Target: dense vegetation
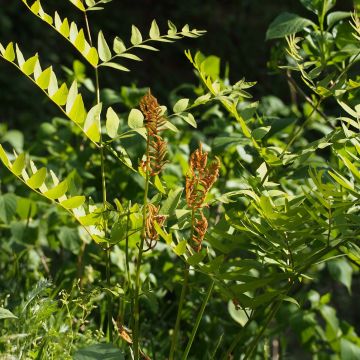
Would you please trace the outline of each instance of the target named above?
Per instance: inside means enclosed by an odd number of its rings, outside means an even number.
[[[241,10],[257,9],[271,17],[258,27],[254,17],[244,18],[240,28],[249,34],[247,45],[228,52],[239,39],[233,27],[237,2],[227,2],[218,8],[213,0],[204,5],[203,13],[194,10],[193,0],[176,9],[174,23],[161,17],[173,3],[160,5],[144,2],[144,23],[132,25],[133,5],[124,3],[124,15],[118,16],[118,0],[72,0],[60,2],[24,0],[5,5],[0,17],[1,102],[0,147],[0,359],[264,359],[272,358],[360,359],[360,345],[357,304],[360,259],[359,230],[360,181],[359,96],[360,20],[357,13],[360,4],[333,0],[299,0],[286,9],[284,2],[241,1]],[[269,55],[248,27],[254,22],[254,29],[263,28]],[[219,31],[212,32],[203,21],[215,12],[218,16]]]

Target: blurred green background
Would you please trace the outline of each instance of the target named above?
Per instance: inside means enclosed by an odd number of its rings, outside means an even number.
[[[194,81],[192,69],[184,55],[184,50],[188,48],[201,51],[208,55],[215,55],[227,62],[230,68],[230,80],[235,81],[243,77],[250,81],[257,81],[262,85],[254,88],[255,99],[267,94],[274,94],[285,100],[288,96],[288,86],[277,76],[273,76],[267,68],[272,42],[265,42],[266,29],[274,18],[283,11],[295,12],[306,17],[313,16],[296,0],[274,0],[270,1],[248,0],[199,1],[195,0],[179,1],[170,0],[162,1],[143,0],[136,3],[129,1],[112,0],[102,12],[92,12],[90,20],[96,30],[102,28],[109,41],[118,35],[128,44],[132,24],[136,25],[144,34],[148,32],[151,22],[155,17],[164,32],[168,18],[180,27],[186,23],[195,28],[208,30],[208,34],[194,41],[190,39],[181,41],[169,46],[161,46],[162,51],[156,53],[142,52],[143,63],[129,63],[133,72],[127,74],[120,72],[114,74],[110,69],[102,74],[102,84],[113,89],[119,89],[123,85],[130,85],[135,82],[138,87],[150,86],[163,103],[167,100],[169,91],[184,83]],[[54,32],[49,32],[46,25],[34,17],[22,15],[27,11],[21,1],[0,0],[0,37],[4,43],[11,40],[19,43],[25,54],[30,56],[33,49],[37,50],[44,64],[64,64],[71,69],[75,55],[75,50]],[[0,122],[6,121],[10,127],[36,123],[33,118],[56,115],[51,106],[33,107],[43,99],[40,91],[36,90],[8,64],[1,62],[0,67]],[[75,8],[71,9],[66,1],[49,0],[43,3],[49,13],[56,7],[60,12],[79,23],[83,22]],[[353,7],[353,0],[340,0],[334,10],[348,9]],[[57,52],[52,48],[57,43]]]

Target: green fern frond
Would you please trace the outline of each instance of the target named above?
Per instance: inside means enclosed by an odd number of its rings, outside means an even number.
[[[49,25],[60,34],[75,47],[78,51],[94,68],[98,65],[99,57],[96,48],[91,46],[85,37],[85,31],[81,28],[73,21],[69,23],[67,18],[63,19],[62,20],[57,12],[52,16],[46,13],[43,9],[41,4],[39,0],[37,0],[31,5],[28,4],[28,0],[21,0],[31,12]],[[80,0],[72,2],[78,7],[82,5],[83,8],[82,2]]]
[[[17,155],[14,151],[14,160],[10,161],[9,157],[2,146],[0,144],[0,160],[9,171],[33,191],[48,200],[53,202],[68,212],[87,232],[94,241],[98,243],[106,241],[103,237],[102,225],[103,221],[101,208],[86,206],[85,202],[86,198],[82,195],[71,196],[67,195],[70,184],[70,180],[66,179],[61,182],[52,170],[49,171],[52,180],[47,181],[48,170],[44,167],[38,169],[32,160],[30,160],[30,169],[27,168],[26,161],[24,153]]]
[[[23,55],[17,44],[15,45],[11,42],[5,47],[0,44],[0,57],[9,62],[22,72],[29,79],[38,87],[42,90],[47,97],[60,109],[63,114],[77,125],[87,137],[97,146],[100,138],[99,107],[101,111],[101,105],[95,105],[88,113],[85,108],[83,98],[79,93],[79,89],[76,81],[74,81],[69,89],[65,83],[59,84],[57,77],[51,66],[50,66],[43,71],[37,54],[25,60]]]

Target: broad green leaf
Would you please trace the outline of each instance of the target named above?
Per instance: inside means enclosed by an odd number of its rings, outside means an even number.
[[[79,221],[80,221],[82,225],[87,226],[95,225],[100,223],[102,222],[102,218],[101,214],[94,212],[95,213],[91,213],[85,216],[80,217]]]
[[[17,176],[20,175],[25,166],[25,153],[21,153],[16,159],[14,162],[11,167],[11,171]]]
[[[100,116],[102,108],[102,103],[100,103],[91,108],[87,115],[84,125],[84,130],[91,140],[96,142],[100,140]]]
[[[13,62],[15,59],[15,55],[14,46],[12,42],[8,44],[5,51],[3,55],[5,59],[11,62]]]
[[[185,253],[186,249],[187,241],[185,240],[183,240],[179,242],[173,249],[174,252],[179,256],[183,255]]]
[[[128,119],[128,126],[133,129],[139,128],[143,127],[144,116],[140,110],[136,109],[132,109],[129,114]]]
[[[92,66],[96,67],[98,65],[99,57],[98,53],[95,47],[91,47],[87,54],[86,53],[86,58]]]
[[[127,225],[127,218],[124,216],[120,218],[119,221],[114,224],[111,230],[110,241],[110,243],[117,243],[122,240],[126,237]]]
[[[315,24],[311,20],[304,18],[292,13],[285,12],[279,15],[270,25],[267,31],[266,35],[266,39],[282,38],[289,35],[294,34],[302,30],[306,27]]]
[[[158,25],[155,19],[154,21],[153,19],[150,30],[149,35],[151,39],[158,39],[160,37],[160,33]]]
[[[268,126],[264,127],[261,127],[257,128],[252,131],[252,137],[257,140],[260,140],[270,131],[271,127],[272,126]]]
[[[342,160],[345,165],[352,173],[359,181],[360,179],[360,172],[358,168],[347,158],[340,155],[339,156],[341,160]]]
[[[115,347],[111,344],[107,344],[103,343],[104,344],[95,344],[87,346],[76,351],[74,355],[74,360],[124,360],[125,358],[121,350]]]
[[[138,44],[138,47],[146,50],[154,51],[158,51],[160,50],[152,46],[144,44],[140,44],[139,46]]]
[[[341,353],[340,358],[344,360],[358,360],[360,357],[360,346],[343,337],[341,337],[340,342]]]
[[[168,121],[166,121],[164,127],[176,133],[180,132],[179,131],[179,130],[175,125]]]
[[[16,45],[16,55],[18,64],[21,69],[22,66],[25,62],[24,56],[23,55],[17,44]]]
[[[46,168],[43,167],[30,177],[30,179],[26,181],[27,185],[32,188],[35,189],[37,189],[41,187],[41,186],[44,182],[46,177],[46,172],[47,174]]]
[[[11,219],[12,219],[16,212],[17,204],[17,199],[15,195],[8,193],[10,194],[0,195],[0,220],[4,223],[10,223]]]
[[[52,67],[50,66],[40,74],[40,75],[36,80],[37,85],[42,89],[47,89],[49,85],[51,75],[52,71]]]
[[[233,320],[234,320],[239,324],[242,326],[246,326],[245,325],[248,321],[248,317],[243,309],[237,309],[234,304],[233,301],[230,300],[228,303],[228,309],[229,313]]]
[[[167,193],[166,192],[164,187],[161,181],[161,180],[158,175],[156,175],[154,180],[154,184],[158,191],[162,193],[163,194]]]
[[[85,196],[74,196],[74,197],[67,199],[61,202],[61,204],[64,208],[68,209],[72,209],[77,208],[84,204],[85,200]]]
[[[17,206],[16,211],[18,215],[19,215],[21,219],[26,220],[29,218],[27,217],[32,217],[36,216],[37,212],[37,205],[36,201],[33,201],[29,199],[25,198],[18,197],[17,200]]]
[[[193,115],[190,113],[187,114],[183,116],[180,117],[183,119],[189,124],[195,128],[197,128],[197,124],[195,119]]]
[[[18,317],[16,316],[11,312],[9,310],[2,307],[0,307],[0,319],[18,319]]]
[[[120,122],[120,120],[118,116],[114,110],[110,107],[109,107],[107,111],[106,118],[106,131],[110,138],[115,138],[117,135]]]
[[[85,132],[89,139],[94,142],[99,142],[100,140],[100,126],[99,122],[94,122]]]
[[[133,45],[137,45],[141,43],[142,41],[142,37],[141,33],[138,28],[134,25],[132,25],[131,36],[131,40],[130,40]]]
[[[354,185],[349,181],[341,175],[339,174],[335,174],[334,172],[330,171],[328,171],[329,175],[338,183],[345,188],[350,190],[354,190]]]
[[[130,71],[129,69],[124,66],[114,62],[107,62],[100,65],[108,67],[110,67],[118,70],[127,72]]]
[[[55,73],[52,70],[50,77],[49,85],[48,86],[48,90],[47,90],[50,97],[54,96],[58,90],[59,89],[58,84],[57,78]]]
[[[338,331],[339,327],[339,320],[336,315],[336,311],[333,307],[326,305],[322,305],[319,309],[320,312],[323,318],[326,322],[332,329],[334,332],[335,333]]]
[[[182,193],[184,189],[180,187],[169,191],[168,197],[164,202],[159,212],[160,214],[165,215],[171,215],[174,213],[177,206],[181,198]]]
[[[44,193],[45,196],[53,200],[61,198],[66,192],[68,190],[68,186],[69,186],[68,180],[64,180],[54,187]]]
[[[8,158],[6,153],[1,144],[0,145],[0,158],[2,162],[3,162],[5,166],[10,167],[10,162]]]
[[[301,3],[309,10],[313,12],[318,15],[324,14],[324,15],[336,4],[336,0],[300,0]]]
[[[98,38],[98,52],[99,56],[102,61],[107,62],[111,59],[112,55],[111,56],[111,51],[107,43],[102,31],[99,31]]]
[[[33,75],[35,80],[41,75],[42,71],[41,66],[39,60],[37,60],[35,64],[34,70],[34,74]]]
[[[84,10],[86,10],[82,1],[83,0],[71,0],[69,1],[73,4],[79,9],[84,12],[86,11]]]
[[[70,26],[70,30],[69,37],[71,43],[74,44],[77,36],[78,34],[78,30],[77,26],[75,22],[71,22]]]
[[[39,11],[40,11],[41,5],[39,0],[36,0],[33,4],[30,9],[31,9],[31,10],[34,14],[38,15]]]
[[[67,18],[65,18],[62,23],[59,29],[59,31],[64,37],[68,38],[70,33],[70,28],[69,23]]]
[[[61,230],[58,232],[58,237],[63,248],[70,251],[74,254],[77,255],[79,252],[81,247],[81,243],[79,240],[79,233],[78,228],[74,227],[63,226],[59,229]]]
[[[156,231],[165,242],[169,245],[172,243],[172,236],[170,232],[169,234],[160,227],[156,221],[154,222],[154,226],[156,230]]]
[[[136,61],[142,61],[142,59],[138,56],[134,54],[128,53],[121,53],[123,54],[119,54],[118,57],[120,57],[130,59]]]
[[[56,29],[56,30],[60,32],[60,28],[62,23],[61,19],[57,11],[55,11],[54,20],[54,25]]]
[[[189,99],[185,98],[177,101],[173,108],[173,110],[175,113],[179,113],[184,111],[188,107],[189,101]]]
[[[334,11],[334,12],[328,14],[326,20],[328,27],[332,27],[334,25],[338,22],[344,19],[351,17],[351,12],[338,11]]]
[[[67,87],[66,83],[63,83],[60,88],[56,91],[56,93],[52,95],[51,99],[58,105],[62,106],[66,104],[68,99],[69,91]]]
[[[124,43],[121,38],[117,37],[115,37],[113,45],[113,49],[116,54],[120,54],[126,51],[126,47]]]
[[[219,57],[215,56],[212,55],[205,58],[205,60],[201,62],[201,67],[200,65],[201,72],[205,73],[208,77],[209,75],[213,81],[214,81],[219,78],[220,74],[221,59]]]
[[[78,94],[78,86],[76,80],[74,80],[68,92],[68,95],[66,103],[66,113],[68,114],[71,110],[74,104],[76,98]]]
[[[168,22],[168,29],[169,27],[168,33],[169,35],[173,35],[177,33],[177,28],[175,24],[173,24],[169,19]]]
[[[82,30],[81,28],[75,40],[74,45],[78,51],[82,53],[84,51],[86,43],[84,32],[83,28]]]
[[[204,251],[200,252],[199,252],[192,255],[186,259],[187,263],[192,266],[195,266],[201,262],[206,256],[206,252]]]
[[[332,260],[327,263],[329,270],[330,273],[334,279],[342,283],[347,289],[349,293],[350,294],[351,294],[351,290],[352,276],[353,270],[351,266],[349,264],[344,258],[339,258],[341,259],[336,259]]]
[[[74,103],[69,113],[68,114],[69,118],[76,123],[81,124],[85,121],[86,117],[86,112],[81,94],[78,94],[75,99]]]

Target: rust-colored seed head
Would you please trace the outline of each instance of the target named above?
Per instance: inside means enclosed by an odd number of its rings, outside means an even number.
[[[202,246],[202,242],[205,236],[208,226],[208,222],[202,211],[199,212],[200,218],[195,220],[195,225],[193,231],[192,243],[191,245],[195,252],[199,252],[200,251]]]
[[[189,166],[189,173],[186,178],[186,197],[187,203],[189,207],[194,209],[202,207],[206,197],[211,188],[217,179],[219,175],[220,161],[217,157],[211,164],[207,165],[208,157],[208,153],[202,151],[201,143],[199,147],[190,157]]]
[[[199,252],[208,227],[208,222],[201,208],[207,205],[204,204],[207,195],[213,185],[219,176],[220,161],[217,157],[212,163],[208,164],[208,153],[203,151],[200,143],[199,148],[191,154],[189,162],[189,172],[186,178],[186,197],[187,205],[193,210],[193,214],[197,214],[194,222],[192,225],[192,231],[191,246],[195,252]]]
[[[146,240],[145,238],[148,248],[149,249],[150,249],[154,248],[157,242],[158,238],[158,234],[155,227],[155,221],[157,222],[160,227],[162,227],[166,219],[167,218],[163,215],[159,215],[158,213],[160,209],[160,208],[150,203],[147,206],[146,230]]]
[[[140,100],[140,108],[145,118],[145,128],[147,129],[150,136],[156,135],[161,129],[164,125],[166,121],[164,117],[161,114],[161,109],[156,98],[152,95],[150,91]]]
[[[160,173],[167,162],[166,160],[167,150],[167,144],[160,135],[160,132],[166,123],[166,119],[161,114],[161,109],[156,98],[149,92],[140,100],[140,108],[145,118],[145,122],[144,126],[146,127],[149,144],[149,153],[145,162],[144,161],[141,165],[145,173],[148,171],[150,176],[155,176]]]

